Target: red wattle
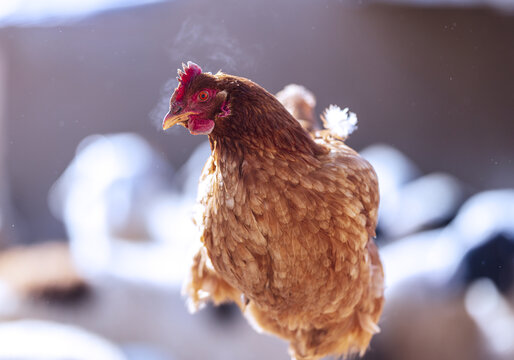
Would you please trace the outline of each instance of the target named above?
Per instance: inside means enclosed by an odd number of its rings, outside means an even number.
[[[213,129],[215,124],[213,120],[195,118],[191,117],[188,122],[188,128],[191,134],[196,135],[206,135],[210,133]]]

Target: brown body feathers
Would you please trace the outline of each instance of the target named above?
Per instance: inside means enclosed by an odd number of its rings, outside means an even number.
[[[374,240],[379,198],[377,179],[373,168],[353,150],[326,132],[316,139],[306,131],[300,125],[271,94],[249,80],[223,74],[200,74],[187,91],[193,92],[206,87],[223,93],[230,111],[230,117],[212,116],[216,126],[209,135],[212,153],[201,175],[198,198],[201,209],[195,221],[201,227],[203,247],[195,258],[188,293],[197,305],[210,297],[215,303],[235,301],[257,327],[290,341],[291,355],[297,359],[318,359],[326,355],[363,354],[373,334],[379,331],[377,324],[383,307],[383,272]]]

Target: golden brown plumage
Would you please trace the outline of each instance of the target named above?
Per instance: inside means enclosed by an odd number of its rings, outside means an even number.
[[[198,198],[201,210],[196,220],[202,231],[203,247],[195,258],[188,293],[197,304],[210,298],[216,303],[233,300],[263,330],[289,340],[291,355],[298,359],[317,359],[330,354],[364,353],[373,334],[379,330],[377,325],[383,305],[383,271],[373,239],[379,198],[376,176],[370,164],[329,132],[320,132],[314,140],[272,95],[248,79],[218,73],[214,75],[202,73],[191,64],[185,68],[186,74],[194,68],[197,73],[181,81],[171,100],[171,109],[164,122],[164,129],[178,121],[192,132],[209,134],[212,153],[201,175]],[[199,99],[199,95],[205,88],[209,93],[208,100]]]

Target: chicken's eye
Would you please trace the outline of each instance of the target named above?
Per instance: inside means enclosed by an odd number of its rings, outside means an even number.
[[[209,98],[209,92],[206,90],[204,90],[199,93],[197,98],[198,98],[199,101],[204,102],[208,100]]]

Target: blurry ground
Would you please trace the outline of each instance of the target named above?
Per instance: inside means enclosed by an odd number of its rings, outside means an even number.
[[[500,334],[514,334],[514,321],[489,326],[485,319],[514,319],[511,281],[513,270],[511,217],[498,215],[512,212],[512,192],[501,192],[460,209],[461,203],[482,190],[513,187],[514,15],[489,8],[429,8],[332,1],[280,1],[193,0],[168,2],[111,11],[73,21],[0,28],[0,246],[9,243],[25,244],[71,237],[75,263],[88,282],[87,301],[73,305],[25,297],[37,280],[38,268],[18,271],[11,264],[29,264],[25,260],[2,262],[0,277],[14,278],[15,297],[0,284],[1,319],[34,318],[78,325],[122,346],[131,359],[263,358],[264,354],[286,360],[286,346],[277,339],[255,334],[237,312],[208,310],[191,318],[180,295],[180,281],[187,269],[181,252],[194,238],[188,231],[189,211],[204,150],[185,168],[180,168],[205,138],[190,136],[182,127],[166,135],[159,129],[177,69],[182,61],[193,60],[207,71],[222,70],[250,78],[275,93],[288,83],[302,83],[317,96],[317,114],[331,103],[350,107],[359,117],[359,130],[350,137],[349,144],[359,150],[376,142],[392,145],[411,160],[394,167],[398,154],[379,147],[379,161],[392,171],[380,175],[391,182],[382,200],[384,211],[379,230],[380,245],[399,243],[383,252],[387,263],[406,265],[389,271],[412,282],[391,284],[388,304],[381,325],[384,331],[372,345],[369,359],[507,359],[514,351]],[[89,135],[133,132],[145,139],[153,154],[154,162],[138,159],[145,166],[117,174],[108,161],[116,152],[93,155],[93,173],[84,178],[75,166],[76,188],[53,189],[51,197],[69,231],[49,210],[49,191],[74,158],[78,144]],[[114,139],[91,138],[80,146],[82,151],[95,140],[119,150]],[[492,244],[492,250],[478,250],[478,259],[463,256],[483,243]],[[84,195],[105,207],[70,201]],[[481,271],[453,272],[468,262]],[[422,264],[421,278],[415,277],[411,264]],[[484,275],[496,282],[472,284]],[[138,157],[126,150],[126,163]],[[427,211],[421,215],[411,210],[419,207]],[[83,213],[66,213],[67,206]],[[444,278],[431,279],[439,271]],[[137,192],[141,187],[155,192]],[[126,191],[132,202],[123,200]],[[395,155],[384,161],[383,154]],[[76,278],[73,272],[64,279]]]

